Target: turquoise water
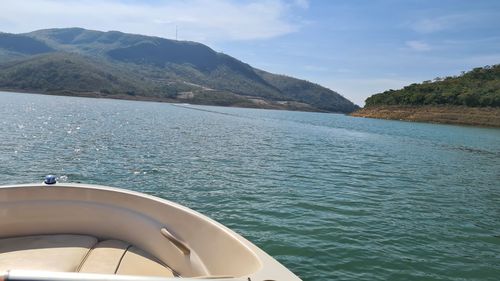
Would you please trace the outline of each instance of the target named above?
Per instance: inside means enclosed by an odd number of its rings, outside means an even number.
[[[51,173],[58,175],[62,181],[92,183],[128,188],[173,200],[214,218],[246,237],[284,264],[304,280],[498,280],[500,276],[500,129],[491,129],[354,118],[343,115],[198,106],[6,93],[0,93],[0,173],[4,184],[41,182],[44,175]]]

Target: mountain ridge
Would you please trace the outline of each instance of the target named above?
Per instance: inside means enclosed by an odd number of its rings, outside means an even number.
[[[62,29],[44,29],[22,34],[0,33],[0,89],[17,90],[23,91],[31,90],[42,93],[71,95],[71,92],[86,92],[89,96],[124,97],[142,97],[174,102],[182,102],[217,105],[273,108],[299,110],[348,113],[357,110],[357,106],[336,92],[305,80],[274,74],[255,68],[231,56],[217,52],[207,46],[197,42],[172,40],[158,37],[130,34],[117,31],[104,32],[79,28],[64,28]],[[12,44],[14,40],[27,42],[24,46],[32,46],[37,52],[33,54]],[[18,73],[30,73],[23,76]],[[98,76],[91,73],[101,73]],[[64,63],[65,60],[73,63]],[[54,68],[56,65],[61,71]]]

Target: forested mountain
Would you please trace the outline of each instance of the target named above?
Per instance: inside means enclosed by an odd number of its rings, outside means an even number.
[[[391,90],[378,94],[373,95],[366,100],[366,107],[385,105],[410,105],[414,106],[423,105],[456,105],[474,107],[500,107],[500,65],[495,65],[476,68],[468,72],[464,72],[460,76],[441,78],[435,78],[434,81],[425,81],[420,84],[412,84],[399,90]]]
[[[115,31],[105,32],[95,31],[78,28],[40,30],[23,34],[14,34],[0,33],[0,89],[38,92],[50,94],[78,95],[123,98],[147,99],[205,104],[310,110],[347,113],[356,110],[357,106],[334,91],[306,81],[259,70],[228,55],[217,52],[202,44],[194,42],[170,40],[162,38],[130,34]]]

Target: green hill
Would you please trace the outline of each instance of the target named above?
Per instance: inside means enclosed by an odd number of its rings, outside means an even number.
[[[48,46],[44,43],[40,41],[26,36],[13,34],[4,33],[0,33],[0,49],[17,53],[29,55],[33,55],[52,51],[54,50]]]
[[[149,95],[153,90],[137,77],[128,73],[114,69],[110,66],[99,63],[91,59],[86,59],[78,55],[63,53],[48,53],[23,60],[3,64],[0,73],[0,87],[2,88],[40,91],[44,92],[53,93],[68,91],[75,92],[94,92],[102,90],[102,92],[116,93],[129,91],[131,92],[140,90]]]
[[[385,105],[410,105],[414,106],[423,105],[447,105],[477,107],[500,107],[500,65],[493,65],[480,68],[476,68],[459,76],[434,79],[434,82],[426,81],[421,84],[412,84],[399,90],[391,90],[376,94],[366,99],[366,107]]]
[[[500,127],[500,65],[481,67],[463,73],[459,76],[433,79],[434,81],[425,81],[420,84],[413,84],[398,90],[390,90],[372,96],[366,99],[366,107],[351,113],[352,116],[409,121],[456,124]]]
[[[219,53],[202,44],[194,42],[170,40],[157,37],[129,34],[115,31],[105,32],[95,31],[78,28],[40,30],[24,34],[14,34],[0,33],[0,89],[29,91],[53,94],[99,96],[122,98],[147,99],[205,104],[310,110],[347,113],[356,110],[357,106],[334,91],[306,81],[285,76],[277,75],[253,68],[249,65],[223,53]]]

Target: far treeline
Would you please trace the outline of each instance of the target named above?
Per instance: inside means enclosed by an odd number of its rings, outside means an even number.
[[[407,105],[411,106],[428,105],[451,105],[475,107],[500,107],[500,64],[491,66],[479,67],[468,72],[464,72],[459,76],[442,78],[438,77],[431,81],[425,81],[420,84],[412,84],[399,90],[389,90],[382,93],[376,94],[365,100],[366,107],[388,105]]]

